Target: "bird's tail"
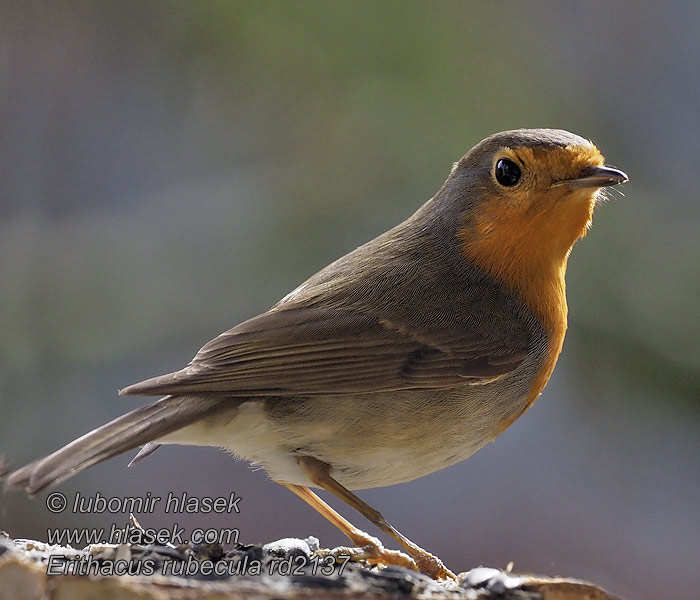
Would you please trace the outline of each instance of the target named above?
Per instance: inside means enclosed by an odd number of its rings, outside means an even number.
[[[33,494],[63,481],[91,466],[116,455],[145,444],[186,426],[226,407],[227,403],[218,398],[167,396],[152,404],[138,408],[90,432],[51,454],[10,473],[7,477],[7,488],[24,488],[28,493]]]

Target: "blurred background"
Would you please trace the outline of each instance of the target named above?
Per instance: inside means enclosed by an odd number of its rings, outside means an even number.
[[[316,270],[407,217],[439,188],[454,162],[488,133],[519,127],[561,127],[595,140],[611,164],[625,170],[632,180],[596,211],[593,230],[571,255],[568,278],[570,328],[560,363],[541,399],[507,433],[466,462],[408,484],[360,493],[402,531],[459,571],[482,565],[590,579],[627,598],[689,598],[698,592],[700,543],[700,197],[697,184],[700,70],[699,3],[689,0],[655,5],[629,1],[577,3],[375,2],[2,2],[0,17],[0,450],[17,467],[143,402],[116,396],[119,387],[184,366],[206,340],[264,310]],[[59,487],[63,493],[114,496],[178,493],[243,496],[240,515],[176,517],[181,526],[239,527],[242,542],[267,542],[283,537],[317,535],[325,547],[345,543],[344,537],[285,489],[217,450],[169,447],[128,471],[126,455],[89,470]],[[128,515],[51,515],[43,500],[15,492],[0,495],[0,527],[15,537],[46,539],[46,528],[124,525]],[[171,526],[174,515],[137,514],[143,526]],[[363,519],[331,499],[340,512],[375,534]]]

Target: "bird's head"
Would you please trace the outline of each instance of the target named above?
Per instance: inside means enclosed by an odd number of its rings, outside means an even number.
[[[549,129],[523,129],[492,135],[478,144],[455,165],[444,189],[451,198],[462,205],[458,234],[462,251],[466,259],[528,297],[549,280],[563,283],[563,276],[569,252],[576,241],[585,234],[590,224],[595,203],[602,197],[602,188],[627,181],[627,176],[619,170],[604,166],[604,157],[592,142],[566,131]]]

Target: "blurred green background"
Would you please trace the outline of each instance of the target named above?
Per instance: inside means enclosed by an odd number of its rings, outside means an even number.
[[[266,309],[313,272],[408,216],[440,187],[453,162],[488,133],[519,127],[560,127],[595,140],[611,164],[625,170],[632,180],[596,211],[593,230],[574,250],[567,275],[571,325],[559,365],[542,398],[506,434],[468,461],[412,483],[360,493],[402,531],[459,571],[481,564],[591,579],[628,598],[692,597],[700,585],[697,562],[700,551],[700,206],[697,179],[700,72],[700,5],[694,1],[651,4],[629,0],[618,2],[118,2],[4,3],[0,4],[0,450],[18,467],[142,402],[115,397],[120,387],[185,365],[201,345],[220,332]],[[183,526],[240,527],[243,542],[265,542],[287,536],[318,535],[325,546],[346,543],[341,535],[286,490],[216,450],[169,447],[127,471],[124,456],[87,471],[58,488],[66,494],[167,495],[167,491],[243,496],[239,516],[193,515]],[[46,526],[83,527],[126,523],[127,515],[51,515],[39,499],[12,492],[1,497],[0,526],[16,537],[46,538]],[[144,526],[170,526],[173,515],[137,515]],[[332,500],[340,511],[364,528],[364,520]]]

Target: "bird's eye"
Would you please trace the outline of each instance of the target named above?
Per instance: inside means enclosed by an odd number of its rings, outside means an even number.
[[[498,183],[504,186],[509,187],[513,186],[518,183],[521,177],[521,171],[517,164],[513,161],[508,159],[502,158],[497,161],[495,169],[495,177]]]

